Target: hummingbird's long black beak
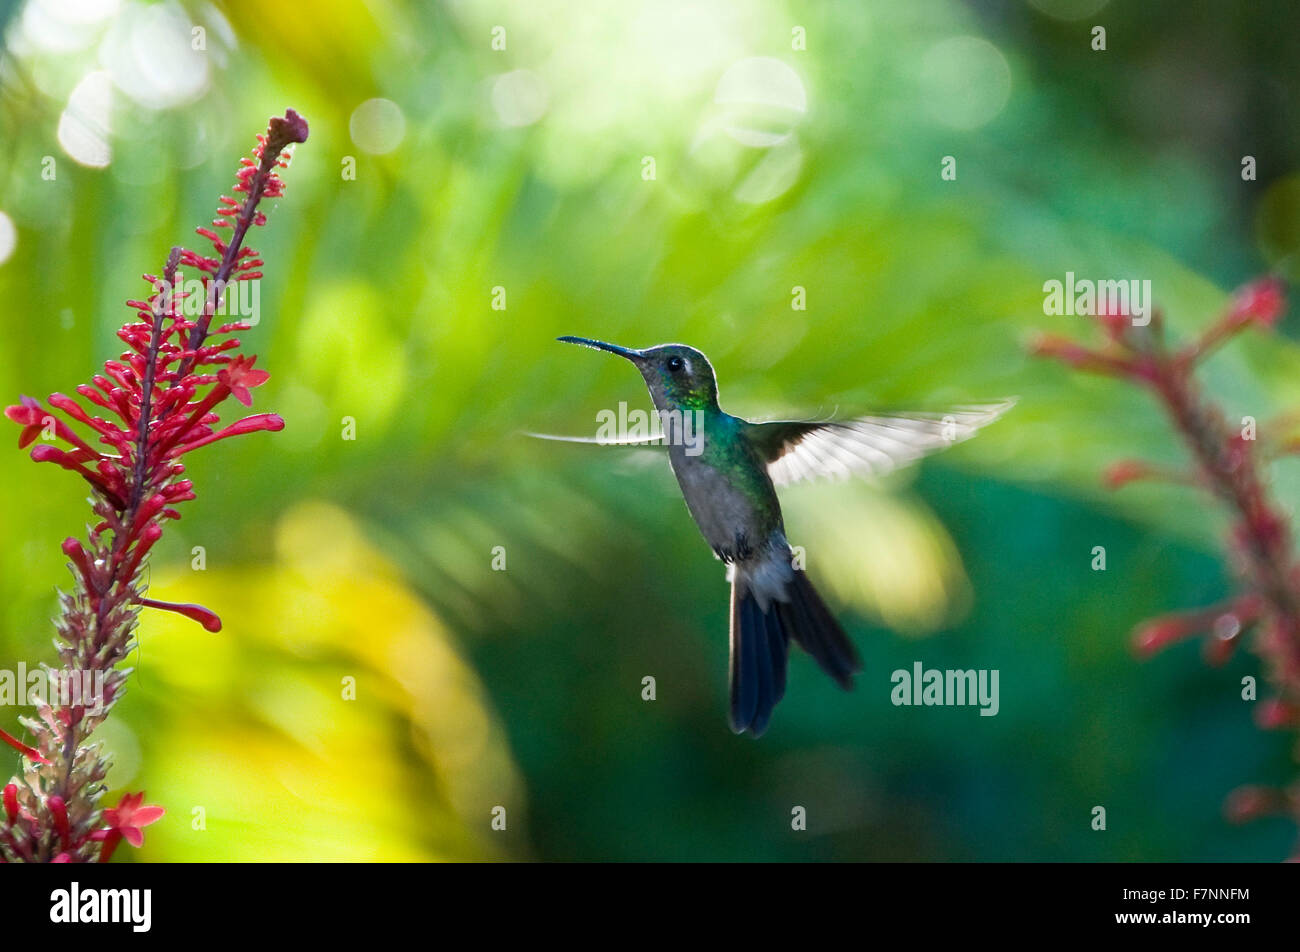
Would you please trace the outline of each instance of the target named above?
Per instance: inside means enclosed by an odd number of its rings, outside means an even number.
[[[556,340],[609,352],[627,358],[635,363],[640,361],[644,356],[642,351],[625,348],[620,346],[592,339],[573,336],[561,336]]]

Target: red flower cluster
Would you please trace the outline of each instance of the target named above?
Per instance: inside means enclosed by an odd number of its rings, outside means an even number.
[[[62,596],[58,646],[64,671],[105,673],[103,698],[93,711],[85,705],[39,704],[36,718],[22,719],[35,741],[29,745],[0,730],[0,738],[21,753],[27,762],[23,776],[4,788],[4,812],[0,819],[0,861],[106,861],[121,838],[137,846],[142,842],[141,828],[162,816],[161,807],[141,807],[143,794],[126,795],[115,810],[97,807],[108,764],[85,741],[120,695],[126,675],[115,666],[130,652],[140,607],[173,611],[200,622],[208,631],[220,631],[220,618],[204,607],[146,599],[142,569],[167,520],[181,518],[177,506],[196,497],[181,458],[191,451],[234,435],[283,429],[283,420],[273,413],[252,414],[220,428],[219,406],[231,396],[246,407],[252,404],[251,390],[269,379],[252,357],[238,354],[239,340],[231,336],[252,326],[241,320],[211,326],[230,289],[262,277],[260,256],[242,243],[250,227],[266,223],[258,203],[284,193],[278,169],[285,166],[284,149],[307,139],[307,123],[291,109],[283,118],[272,119],[252,158],[244,159],[234,190],[241,198],[222,197],[214,227],[196,230],[213,244],[213,257],[175,247],[160,277],[144,275],[154,289],[147,301],[128,301],[139,317],[117,332],[128,350],[76,391],[90,407],[60,393],[49,396],[46,406],[27,396],[3,413],[21,427],[19,441],[37,462],[51,462],[82,477],[92,488],[91,504],[98,520],[85,542],[69,537],[62,545],[76,581],[73,592]],[[186,305],[180,266],[198,270],[203,300]]]
[[[1114,489],[1138,479],[1159,479],[1203,487],[1225,504],[1234,516],[1229,549],[1242,592],[1222,605],[1156,618],[1137,627],[1133,646],[1143,657],[1189,637],[1204,636],[1205,656],[1212,665],[1225,663],[1249,631],[1254,633],[1252,647],[1265,663],[1268,680],[1275,696],[1259,703],[1255,721],[1265,729],[1300,730],[1300,566],[1294,556],[1290,523],[1268,493],[1261,469],[1270,456],[1300,450],[1300,441],[1269,440],[1276,427],[1263,423],[1257,439],[1230,426],[1221,410],[1202,395],[1194,377],[1195,365],[1218,346],[1245,328],[1271,329],[1286,308],[1282,282],[1267,278],[1244,287],[1234,297],[1224,314],[1193,342],[1178,349],[1168,347],[1158,310],[1146,327],[1109,314],[1100,321],[1106,340],[1101,347],[1089,347],[1056,335],[1041,336],[1032,350],[1078,369],[1129,380],[1153,391],[1191,452],[1193,464],[1186,472],[1128,459],[1110,466],[1104,480]],[[1236,821],[1271,813],[1290,815],[1300,825],[1300,785],[1285,791],[1244,786],[1229,797],[1225,810]]]

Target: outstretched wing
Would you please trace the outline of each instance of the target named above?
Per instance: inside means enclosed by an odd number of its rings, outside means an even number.
[[[595,436],[589,437],[548,434],[525,431],[522,435],[545,440],[604,445],[654,448],[667,446],[663,433],[639,437],[609,438]]]
[[[777,421],[749,424],[747,434],[768,464],[768,472],[775,486],[822,477],[846,478],[852,475],[880,475],[971,437],[981,428],[997,419],[1015,404],[1014,398],[994,404],[959,407],[945,413],[922,413],[893,416],[867,416],[835,421]]]

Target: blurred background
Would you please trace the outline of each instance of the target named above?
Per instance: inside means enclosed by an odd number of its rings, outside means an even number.
[[[1154,613],[1203,605],[1232,591],[1220,558],[1223,518],[1191,491],[1142,486],[1108,495],[1098,474],[1118,456],[1180,461],[1182,450],[1145,394],[1025,357],[1033,331],[1091,334],[1084,318],[1044,316],[1043,282],[1078,277],[1150,279],[1176,333],[1203,326],[1240,282],[1287,264],[1300,242],[1300,153],[1294,5],[1056,0],[891,3],[662,0],[580,5],[540,0],[294,3],[34,0],[0,5],[0,401],[71,390],[122,349],[114,334],[174,243],[192,246],[268,117],[293,106],[312,123],[267,226],[249,239],[266,257],[259,325],[241,337],[271,375],[254,408],[283,414],[287,429],[214,446],[188,458],[199,496],[154,552],[152,594],[207,604],[225,619],[220,635],[163,612],[144,615],[131,690],[104,731],[115,791],[143,789],[169,812],[123,860],[1281,860],[1295,835],[1284,820],[1229,826],[1220,805],[1232,787],[1293,777],[1286,736],[1256,731],[1239,683],[1259,667],[1248,655],[1211,670],[1191,642],[1140,663],[1127,648],[1131,627]],[[595,336],[633,347],[680,340],[706,351],[719,373],[724,408],[746,417],[931,408],[1019,395],[1017,410],[973,441],[883,483],[797,486],[784,493],[788,533],[864,655],[857,691],[843,694],[800,653],[770,731],[757,743],[726,728],[727,584],[656,453],[530,441],[519,430],[592,434],[600,409],[649,407],[641,380],[624,362],[554,343],[557,334]],[[0,666],[50,660],[55,588],[68,583],[59,541],[85,532],[84,485],[8,446],[0,455]],[[1300,360],[1293,317],[1275,337],[1236,341],[1206,366],[1206,383],[1232,418],[1300,407]],[[1000,670],[1000,712],[892,706],[890,674],[914,664]],[[1285,504],[1300,499],[1298,464],[1279,463],[1272,476]],[[807,831],[791,831],[792,807],[807,808]]]

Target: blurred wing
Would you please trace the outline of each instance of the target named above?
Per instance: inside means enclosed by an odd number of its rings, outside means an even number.
[[[768,465],[768,470],[775,486],[822,477],[846,478],[852,475],[880,475],[971,437],[981,428],[997,419],[1015,404],[1014,398],[995,404],[960,407],[946,413],[922,413],[893,416],[868,416],[836,421],[777,421],[750,424],[749,436]]]
[[[615,438],[572,436],[529,432],[525,431],[523,435],[538,439],[576,443],[653,448],[667,446],[662,433],[641,437]]]

